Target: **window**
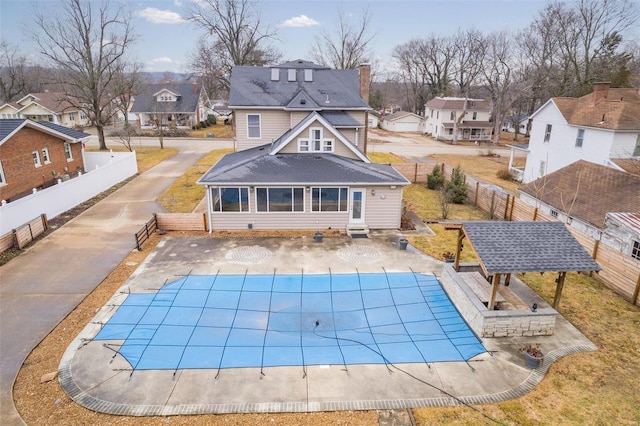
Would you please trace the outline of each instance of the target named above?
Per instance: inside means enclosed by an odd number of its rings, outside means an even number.
[[[556,218],[558,217],[558,211],[554,209],[551,209],[550,213],[551,215],[552,216]]]
[[[42,154],[42,158],[45,164],[49,164],[50,163],[50,159],[48,150],[47,148],[43,148],[41,151]]]
[[[450,114],[450,118],[451,120],[455,120],[455,112],[452,111]]]
[[[40,158],[38,151],[33,151],[32,154],[32,156],[35,167],[40,167],[42,166]]]
[[[449,135],[453,135],[453,130],[451,127],[449,130],[448,128],[448,133]]]
[[[473,112],[472,119],[475,120],[477,119],[477,112]]]
[[[73,159],[70,143],[64,143],[64,151],[67,161],[72,161]]]
[[[256,114],[247,114],[247,120],[248,138],[261,138],[260,115]]]
[[[213,201],[213,212],[249,212],[249,205],[248,188],[230,188],[224,187],[222,188],[212,188],[211,193]]]
[[[585,129],[578,129],[575,145],[577,147],[582,147],[583,145]]]
[[[631,252],[631,256],[632,258],[640,260],[640,241],[637,241],[633,240],[633,243]]]
[[[69,113],[69,120],[71,121],[75,121],[75,113]]]
[[[2,186],[6,185],[6,180],[2,166],[2,162],[0,160],[0,186]]]
[[[436,118],[439,119],[439,111],[437,111]]]
[[[635,148],[633,154],[634,157],[636,157],[640,156],[640,134],[638,134],[636,138],[636,143]]]
[[[544,138],[544,142],[549,142],[550,140],[551,133],[552,129],[552,125],[551,124],[547,124]]]
[[[256,188],[256,210],[259,212],[304,212],[304,188]]]
[[[334,152],[334,139],[324,139],[323,134],[323,128],[311,128],[309,132],[309,137],[302,139],[298,139],[298,152]]]
[[[80,119],[85,120],[88,118],[88,117],[85,112],[81,111],[80,114]]]
[[[312,189],[312,205],[311,210],[317,212],[346,212],[348,207],[348,188],[344,187],[340,188],[336,187],[316,187]]]
[[[430,113],[430,117],[433,118],[433,110],[431,110]]]
[[[546,169],[546,162],[544,161],[540,161],[539,168],[539,177],[541,177],[545,175]]]

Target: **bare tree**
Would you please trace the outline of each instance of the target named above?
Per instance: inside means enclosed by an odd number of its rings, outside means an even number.
[[[402,82],[405,90],[406,103],[409,107],[411,111],[415,113],[422,110],[428,98],[427,76],[424,72],[420,57],[421,45],[421,40],[414,39],[410,41],[394,48],[393,55],[399,65],[398,80]]]
[[[68,0],[57,10],[37,10],[34,14],[36,29],[34,40],[40,48],[42,54],[58,71],[54,78],[69,96],[67,100],[73,105],[86,113],[97,130],[101,150],[107,150],[104,134],[104,129],[115,113],[113,102],[118,96],[109,90],[114,76],[122,71],[125,53],[133,41],[133,35],[130,25],[130,16],[120,7],[113,12],[108,1],[100,2],[99,7],[93,8],[96,3],[80,0]]]
[[[116,109],[124,115],[124,127],[128,128],[130,125],[128,117],[130,108],[134,98],[140,91],[142,82],[141,65],[136,63],[129,63],[122,66],[118,66],[112,80],[112,91],[118,97],[114,100]]]
[[[371,63],[371,54],[370,47],[375,35],[370,33],[370,22],[371,18],[368,8],[364,11],[359,21],[354,24],[349,21],[349,17],[339,7],[337,26],[335,33],[324,31],[316,38],[314,47],[311,53],[312,57],[321,65],[329,66],[335,69],[357,69],[362,63]]]
[[[268,43],[276,38],[276,34],[262,20],[257,2],[246,0],[199,0],[191,3],[188,19],[207,32],[211,39],[208,52],[213,59],[214,71],[208,74],[220,79],[220,83],[225,89],[229,89],[229,78],[233,66],[250,65],[266,65],[280,60],[282,54]],[[194,70],[200,69],[192,63]]]
[[[4,103],[17,100],[31,92],[41,92],[45,83],[44,78],[44,72],[40,66],[29,64],[27,57],[19,52],[17,47],[0,40],[0,102]]]
[[[220,52],[216,44],[207,40],[207,37],[202,36],[198,42],[194,52],[189,56],[190,70],[212,99],[224,99],[228,98],[229,85],[228,80],[228,76],[224,74]]]

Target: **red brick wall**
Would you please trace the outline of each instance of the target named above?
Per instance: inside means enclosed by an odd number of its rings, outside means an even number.
[[[6,185],[0,186],[0,199],[10,200],[17,195],[41,186],[45,181],[48,185],[54,177],[61,177],[68,173],[74,173],[79,169],[83,169],[81,150],[81,143],[71,143],[73,161],[67,161],[64,152],[64,140],[27,127],[21,129],[7,141],[0,146],[0,160],[2,164]],[[38,151],[40,157],[41,167],[35,167],[31,151]],[[42,148],[48,148],[50,163],[45,164],[42,154]]]

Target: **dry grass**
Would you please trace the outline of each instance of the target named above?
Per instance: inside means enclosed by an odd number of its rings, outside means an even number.
[[[159,235],[155,234],[144,244],[142,252],[134,251],[127,256],[96,289],[49,334],[29,355],[18,375],[14,388],[15,406],[27,425],[96,425],[100,424],[139,425],[176,424],[203,425],[258,425],[267,424],[276,426],[299,425],[367,425],[378,424],[377,413],[372,411],[300,413],[244,414],[153,417],[128,417],[103,414],[88,410],[74,403],[63,391],[56,380],[41,384],[40,379],[44,374],[57,371],[58,365],[64,351],[82,329],[152,251],[160,240]],[[179,236],[193,235],[188,233],[170,233]]]
[[[204,186],[196,184],[197,180],[223,156],[233,151],[228,149],[214,150],[205,155],[173,183],[158,199],[159,204],[172,213],[191,213],[205,195],[205,190]]]
[[[131,146],[136,152],[136,156],[139,174],[143,173],[163,161],[175,155],[178,151],[178,150],[171,148],[160,149],[160,147],[141,147]],[[127,152],[128,150],[123,145],[110,144],[109,150],[110,148],[115,152]],[[92,151],[99,152],[97,148],[92,147],[87,149],[87,151]]]
[[[369,159],[376,163],[383,164],[402,163],[407,162],[403,158],[391,153],[386,153],[382,152],[378,153],[373,152],[367,154]]]
[[[207,138],[209,134],[213,133],[213,138],[226,139],[232,139],[235,135],[233,126],[229,125],[224,125],[222,119],[222,124],[217,124],[203,129],[193,130],[190,131],[190,137],[197,138]]]
[[[516,193],[521,183],[513,181],[509,181],[499,178],[496,173],[502,168],[508,167],[509,157],[498,157],[470,156],[450,154],[435,154],[428,157],[439,163],[445,163],[453,167],[460,165],[464,173],[487,182],[497,185],[512,193]],[[516,161],[515,165],[519,165]]]

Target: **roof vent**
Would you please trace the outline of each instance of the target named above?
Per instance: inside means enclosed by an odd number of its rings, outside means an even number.
[[[280,71],[278,68],[272,68],[271,71],[271,81],[279,81]]]
[[[291,82],[296,81],[296,70],[294,69],[288,69],[288,81]]]
[[[306,98],[305,100],[304,98],[300,100],[300,104],[303,105],[307,104],[306,103]]]
[[[330,103],[329,99],[329,95],[327,93],[325,103],[328,104]]]
[[[307,82],[312,82],[313,80],[313,70],[311,69],[305,69],[304,72],[304,81]]]

